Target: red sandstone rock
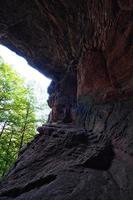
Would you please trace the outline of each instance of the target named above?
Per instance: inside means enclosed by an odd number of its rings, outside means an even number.
[[[31,65],[46,75],[54,79],[48,90],[50,95],[48,103],[52,110],[50,118],[50,122],[76,123],[76,127],[60,125],[49,127],[43,127],[39,129],[40,133],[36,138],[27,148],[19,158],[14,167],[1,183],[0,200],[35,200],[39,199],[44,200],[110,200],[133,200],[133,175],[132,171],[133,165],[133,136],[133,103],[132,99],[133,95],[133,65],[132,44],[133,18],[133,0],[59,0],[55,1],[43,0],[0,0],[0,43],[4,44],[26,58]]]
[[[111,82],[114,87],[118,92],[119,95],[119,93],[123,93],[123,95],[133,92],[133,62],[132,41],[133,26],[132,21],[133,20],[132,15],[130,12],[121,11],[118,16],[116,22],[110,31],[108,35],[108,41],[106,49],[106,54],[107,66],[110,79]]]
[[[94,98],[98,98],[102,99],[107,93],[114,89],[111,84],[106,64],[106,61],[104,56],[101,52],[93,51],[95,52],[89,51],[88,51],[82,59],[81,64],[79,64],[78,69],[78,96],[84,96],[88,95],[88,94]]]

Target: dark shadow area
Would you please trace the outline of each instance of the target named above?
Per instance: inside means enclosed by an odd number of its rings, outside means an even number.
[[[49,175],[43,178],[41,178],[35,181],[28,184],[23,188],[14,188],[10,190],[7,192],[3,192],[1,196],[14,197],[16,197],[22,194],[23,193],[29,192],[31,190],[35,188],[38,188],[42,186],[42,185],[46,185],[51,183],[52,182],[56,179],[56,175]]]
[[[81,165],[86,168],[90,168],[98,170],[108,170],[110,167],[112,163],[112,159],[113,160],[115,155],[113,149],[112,145],[108,145],[110,146],[107,146],[102,150],[101,151],[96,157],[93,157],[88,160],[83,164]]]

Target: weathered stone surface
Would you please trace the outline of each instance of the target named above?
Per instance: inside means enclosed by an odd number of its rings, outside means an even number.
[[[106,61],[104,55],[99,51],[89,51],[83,56],[82,60],[83,59],[81,63],[78,67],[78,88],[77,95],[80,96],[84,96],[88,95],[88,94],[94,98],[100,99],[101,101],[101,98],[106,98],[104,97],[108,94],[106,93],[109,92],[114,89],[112,89],[110,81],[108,72],[106,66]]]
[[[39,128],[40,134],[29,145],[19,158],[14,167],[4,179],[1,184],[0,189],[0,200],[31,200],[127,200],[133,200],[133,174],[132,170],[133,166],[133,123],[133,58],[132,54],[133,8],[133,0],[125,0],[53,0],[0,0],[0,42],[26,58],[31,65],[46,75],[52,78],[53,80],[48,90],[49,94],[48,104],[52,109],[49,119],[49,123],[68,123],[68,125],[48,126]]]
[[[133,173],[132,169],[133,165],[133,148],[132,144],[133,140],[132,128],[133,114],[133,99],[129,101],[122,101],[115,103],[110,103],[93,107],[93,111],[90,115],[89,126],[84,129],[73,125],[49,125],[38,128],[40,134],[28,145],[26,150],[21,155],[13,168],[4,179],[0,186],[0,200],[22,200],[34,200],[38,199],[47,200],[92,200],[96,199],[101,200],[132,200],[133,192]]]
[[[132,12],[123,11],[119,11],[118,16],[117,14],[117,19],[113,25],[108,30],[106,42],[104,51],[90,50],[85,52],[82,57],[81,61],[78,66],[78,82],[77,86],[78,96],[90,95],[99,102],[109,100],[113,98],[122,98],[133,94],[133,62],[132,41],[133,25],[131,21],[133,20],[132,16]]]
[[[132,12],[120,11],[117,17],[117,20],[113,27],[111,28],[109,33],[108,36],[108,41],[106,50],[107,67],[111,83],[112,83],[112,87],[116,90],[117,95],[125,96],[133,93],[133,54],[132,49],[133,45],[132,40],[133,29],[132,18]]]
[[[77,86],[76,73],[75,73],[71,71],[71,73],[69,72],[65,74],[63,78],[61,78],[61,80],[52,81],[50,87],[49,85],[48,91],[49,95],[48,104],[52,110],[49,116],[49,122],[60,122],[69,123],[74,121],[72,113],[72,111],[76,103],[77,99],[76,100]]]
[[[133,1],[131,0],[118,0],[118,3],[121,9],[124,10],[133,10]]]
[[[51,120],[56,121],[63,119],[65,110],[72,106],[59,105],[60,98],[62,102],[69,102],[68,104],[73,105],[73,101],[77,96],[90,95],[97,101],[105,101],[114,98],[119,98],[133,94],[133,66],[132,45],[133,17],[132,19],[133,5],[132,0],[103,0],[99,1],[95,0],[91,1],[92,0],[59,0],[55,1],[41,0],[22,0],[11,0],[1,0],[0,5],[0,43],[4,44],[26,58],[31,65],[52,78],[56,86],[49,100],[49,105],[52,107]],[[67,85],[71,90],[69,93],[65,83],[71,81]],[[71,119],[71,108],[68,113]],[[72,97],[72,101],[68,100],[68,96]],[[74,91],[77,87],[78,94]],[[67,94],[63,93],[67,90]],[[76,82],[76,75],[78,80]]]

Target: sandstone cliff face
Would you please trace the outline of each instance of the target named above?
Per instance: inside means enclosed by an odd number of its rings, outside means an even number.
[[[53,109],[48,120],[51,125],[39,128],[40,133],[21,155],[13,168],[1,183],[0,199],[25,199],[76,200],[114,200],[112,199],[132,200],[133,194],[133,175],[132,170],[133,160],[132,155],[133,127],[132,123],[133,119],[133,58],[132,54],[133,10],[133,0],[82,0],[59,0],[55,1],[41,0],[11,0],[0,0],[0,43],[4,44],[26,58],[31,65],[46,75],[54,79],[48,89],[49,95],[48,105]],[[62,123],[62,125],[53,126],[53,123]]]
[[[133,5],[132,0],[103,0],[99,1],[95,0],[85,0],[81,1],[67,0],[50,1],[46,0],[28,0],[20,1],[12,0],[12,2],[8,0],[2,0],[0,6],[0,42],[7,46],[26,58],[31,65],[40,71],[53,79],[57,91],[54,90],[52,97],[61,95],[67,99],[66,95],[58,91],[61,87],[65,92],[65,87],[64,80],[70,82],[69,88],[73,87],[70,92],[70,96],[80,96],[88,95],[100,102],[112,98],[128,96],[132,93],[133,78],[132,43],[132,13]],[[56,102],[53,104],[53,114],[59,109],[54,107],[60,103]],[[55,113],[52,121],[58,121],[59,114],[57,118]],[[77,89],[77,95],[76,94],[75,89]],[[65,106],[63,109],[67,109]]]
[[[21,154],[18,160],[13,168],[4,179],[0,187],[0,199],[13,200],[34,200],[38,199],[43,200],[93,200],[132,200],[133,194],[133,170],[132,172],[133,164],[133,129],[132,125],[133,117],[133,109],[131,109],[133,101],[124,102],[110,103],[93,107],[92,107],[89,115],[89,121],[86,121],[88,118],[84,119],[87,128],[82,128],[72,125],[48,125],[37,128],[40,133],[27,147]]]

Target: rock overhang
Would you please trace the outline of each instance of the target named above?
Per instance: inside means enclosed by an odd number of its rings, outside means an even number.
[[[51,84],[52,91],[49,103],[57,110],[58,104],[65,98],[67,103],[61,107],[65,106],[65,110],[68,110],[67,105],[72,106],[73,102],[85,96],[87,96],[97,102],[105,102],[114,99],[120,99],[133,95],[133,70],[132,47],[132,32],[133,28],[132,21],[132,10],[133,6],[131,1],[117,0],[88,1],[84,0],[71,1],[65,0],[52,1],[44,0],[36,0],[32,1],[28,0],[20,1],[21,0],[16,1],[2,0],[0,10],[0,43],[10,48],[20,55],[26,58],[29,64],[47,76],[53,79],[54,84]],[[72,102],[68,96],[76,99]],[[61,109],[61,113],[66,112]]]
[[[0,43],[4,44],[22,56],[26,58],[31,65],[53,79],[48,91],[50,95],[48,103],[52,110],[49,121],[51,123],[38,128],[39,133],[21,154],[19,158],[12,169],[4,179],[1,184],[0,199],[21,199],[25,200],[30,199],[57,199],[85,200],[98,198],[101,200],[105,199],[132,200],[133,192],[133,177],[132,168],[133,164],[132,160],[133,150],[133,127],[132,123],[133,119],[133,69],[132,46],[132,29],[133,31],[132,18],[133,2],[130,0],[82,0],[50,0],[22,0],[0,0]]]

